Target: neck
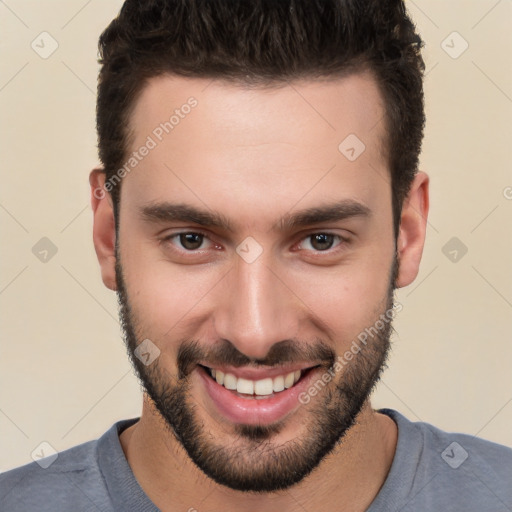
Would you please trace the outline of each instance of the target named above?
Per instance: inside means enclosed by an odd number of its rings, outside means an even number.
[[[263,509],[267,512],[286,512],[296,510],[299,503],[306,510],[364,511],[369,507],[385,481],[394,456],[397,439],[397,427],[391,418],[373,411],[368,402],[357,418],[356,422],[331,454],[324,458],[318,467],[302,481],[289,489],[272,493],[248,493],[232,490],[216,483],[205,475],[191,460],[146,396],[140,421],[123,432],[120,436],[121,445],[135,477],[144,491],[154,504],[164,512],[175,510],[198,510],[206,512],[212,510],[257,512]]]

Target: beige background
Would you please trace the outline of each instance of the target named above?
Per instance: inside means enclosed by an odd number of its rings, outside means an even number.
[[[2,67],[0,76],[1,158],[0,218],[2,253],[0,276],[1,345],[0,376],[0,471],[30,461],[32,452],[45,440],[58,451],[101,435],[114,421],[139,415],[141,403],[139,386],[132,373],[120,335],[115,295],[103,287],[91,239],[92,218],[88,196],[88,171],[96,164],[95,103],[97,37],[121,6],[121,0],[73,0],[35,1],[7,0],[0,3]],[[374,397],[374,406],[396,408],[413,420],[424,420],[450,431],[461,431],[512,446],[512,271],[512,187],[510,126],[512,101],[511,36],[512,3],[508,0],[449,1],[408,0],[409,9],[426,43],[425,57],[427,65],[426,93],[428,122],[421,167],[431,175],[431,214],[424,257],[417,282],[397,293],[404,308],[395,322],[397,333],[390,364]],[[37,259],[31,248],[43,237],[48,237],[59,250],[46,264]],[[45,60],[30,47],[33,40],[40,45],[43,30],[58,42],[58,49]],[[455,236],[469,249],[456,263],[450,260],[441,250]],[[464,48],[462,37],[470,47],[456,59],[442,49],[442,41],[452,55]],[[50,48],[50,39],[45,39],[45,50]]]

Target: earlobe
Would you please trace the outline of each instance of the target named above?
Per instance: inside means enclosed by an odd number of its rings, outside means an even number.
[[[89,175],[89,181],[91,189],[91,204],[93,212],[93,241],[101,270],[102,280],[106,287],[114,291],[116,290],[115,267],[116,260],[115,249],[116,239],[114,215],[111,195],[104,189],[106,175],[104,170],[100,168],[94,168]]]
[[[427,220],[429,208],[429,178],[427,174],[420,171],[415,177],[411,186],[410,191],[403,204],[401,216],[401,221],[399,234],[397,242],[397,250],[399,261],[399,270],[396,285],[399,289],[412,283],[417,276],[425,241]]]

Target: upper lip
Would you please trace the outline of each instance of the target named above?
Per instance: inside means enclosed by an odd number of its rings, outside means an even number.
[[[242,378],[255,381],[267,378],[274,378],[278,376],[285,376],[289,373],[299,370],[304,370],[312,368],[318,365],[310,362],[306,363],[289,365],[277,367],[266,368],[235,367],[222,365],[218,366],[202,362],[200,365],[222,371],[224,374],[229,373],[238,378]]]

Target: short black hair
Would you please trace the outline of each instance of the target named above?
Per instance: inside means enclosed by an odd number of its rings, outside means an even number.
[[[102,33],[99,42],[101,68],[98,81],[97,122],[99,155],[109,180],[123,165],[128,154],[130,116],[138,96],[150,78],[165,74],[196,78],[210,78],[259,87],[283,85],[293,80],[335,78],[366,69],[373,73],[384,101],[385,109],[385,153],[391,179],[395,238],[398,234],[402,205],[417,171],[425,121],[423,89],[424,63],[421,54],[423,43],[401,0],[126,0],[119,14]],[[119,206],[120,186],[111,189],[116,219]]]

